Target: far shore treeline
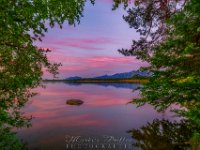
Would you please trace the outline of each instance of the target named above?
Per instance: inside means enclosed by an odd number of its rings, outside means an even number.
[[[131,78],[127,78],[121,79],[123,78],[117,79],[98,79],[90,78],[76,79],[72,80],[62,79],[55,80],[57,79],[48,80],[46,79],[42,81],[46,82],[60,82],[58,81],[62,82],[65,81],[63,82],[78,83],[108,83],[106,82],[113,83],[144,83],[148,82],[148,78],[150,77],[133,77]]]

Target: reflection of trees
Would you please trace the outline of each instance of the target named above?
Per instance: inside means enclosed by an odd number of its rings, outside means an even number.
[[[140,148],[143,150],[179,150],[189,149],[190,145],[197,149],[200,145],[198,144],[195,145],[191,140],[191,139],[193,132],[192,132],[194,128],[198,128],[195,126],[188,122],[183,120],[179,122],[171,122],[167,120],[161,120],[155,119],[152,123],[148,123],[144,126],[139,129],[133,129],[128,131],[131,135],[134,138],[135,142],[132,146]]]

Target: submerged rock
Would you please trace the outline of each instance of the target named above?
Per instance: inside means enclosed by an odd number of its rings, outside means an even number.
[[[76,99],[70,99],[66,101],[66,104],[70,105],[74,105],[78,106],[83,104],[84,102],[82,100]]]

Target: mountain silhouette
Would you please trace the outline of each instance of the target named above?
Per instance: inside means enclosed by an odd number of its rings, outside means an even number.
[[[147,77],[152,75],[152,73],[146,71],[142,71],[136,70],[138,71],[133,71],[121,73],[117,73],[112,75],[106,75],[108,74],[104,75],[91,78],[84,78],[77,76],[66,78],[68,80],[72,80],[87,79],[123,79],[135,77]]]

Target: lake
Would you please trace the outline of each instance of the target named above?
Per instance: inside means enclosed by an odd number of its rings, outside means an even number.
[[[152,106],[146,104],[142,107],[137,108],[136,104],[128,103],[134,98],[139,98],[139,91],[133,92],[133,89],[137,88],[140,84],[116,83],[86,84],[70,84],[62,82],[44,82],[45,88],[40,87],[33,91],[38,91],[38,94],[30,99],[22,110],[27,116],[33,116],[31,128],[24,128],[17,130],[17,136],[25,142],[27,143],[29,149],[36,150],[48,150],[81,149],[81,150],[88,149],[120,149],[140,149],[131,145],[136,141],[131,132],[134,129],[139,129],[150,124],[154,121],[161,121],[165,120],[172,121],[177,119],[174,114],[168,111],[161,113],[156,112]],[[66,101],[70,99],[79,99],[85,102],[81,106],[75,106],[67,105]],[[159,143],[160,143],[167,149],[171,145],[163,145],[166,141],[160,139]],[[153,139],[150,136],[150,140],[157,140],[157,138]],[[155,141],[159,146],[158,141]]]

